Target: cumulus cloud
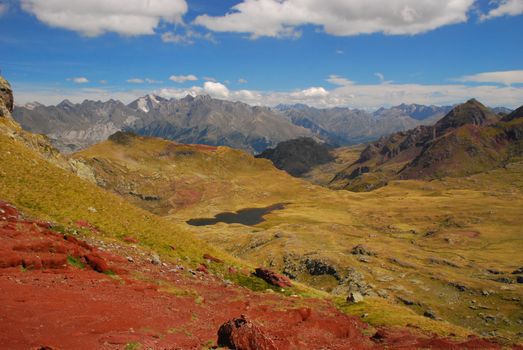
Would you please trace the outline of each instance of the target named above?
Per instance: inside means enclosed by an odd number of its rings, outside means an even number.
[[[298,97],[311,98],[326,97],[329,93],[327,90],[322,87],[312,87],[298,92],[292,93],[291,96]]]
[[[243,78],[239,78],[237,82],[239,84],[245,84],[249,82],[247,80]]]
[[[464,76],[453,80],[461,82],[491,83],[503,84],[506,85],[519,84],[523,84],[523,70],[515,70],[511,71],[486,72],[472,75]]]
[[[74,82],[76,84],[84,84],[89,83],[89,80],[85,77],[76,77],[72,78],[69,78],[66,80]]]
[[[499,5],[495,8],[490,10],[488,13],[481,16],[481,20],[486,20],[491,19],[496,17],[509,16],[514,16],[518,15],[523,14],[523,0],[503,0],[499,1],[495,1]]]
[[[113,32],[128,36],[154,34],[154,29],[163,21],[170,23],[182,23],[182,16],[189,10],[185,0],[86,0],[79,1],[63,0],[21,0],[21,5],[24,10],[33,14],[42,22],[50,26],[62,28],[78,32],[86,36],[94,37],[107,32]]]
[[[197,17],[194,22],[214,31],[248,33],[254,38],[265,36],[272,37],[285,37],[299,35],[299,27],[305,25],[312,25],[322,28],[326,33],[339,36],[349,36],[362,34],[381,33],[390,35],[417,34],[426,32],[444,26],[467,21],[467,15],[476,0],[369,0],[244,0],[233,7],[228,13],[222,16],[215,16],[203,15]]]
[[[177,83],[183,83],[189,81],[197,81],[198,79],[195,75],[189,74],[191,75],[173,75],[169,77],[169,81],[170,80]]]
[[[220,98],[224,99],[229,97],[230,93],[229,89],[224,85],[218,82],[214,82],[208,81],[204,83],[203,87],[203,91],[213,97]]]

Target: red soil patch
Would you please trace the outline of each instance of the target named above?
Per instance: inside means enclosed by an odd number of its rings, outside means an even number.
[[[243,288],[231,286],[219,277],[201,272],[194,275],[168,261],[160,265],[152,265],[139,249],[128,245],[104,244],[104,251],[95,247],[95,241],[89,244],[73,237],[67,237],[20,218],[17,211],[0,201],[0,209],[4,210],[0,228],[0,348],[13,350],[22,349],[122,349],[129,343],[140,343],[144,349],[199,349],[217,345],[218,329],[226,322],[244,315],[275,349],[412,349],[423,347],[438,349],[454,349],[462,345],[439,339],[404,333],[382,331],[374,340],[362,334],[367,326],[358,319],[343,314],[326,300],[289,298],[275,294],[255,293]],[[471,339],[468,343],[472,349],[496,349],[500,346],[477,339]],[[114,272],[132,270],[134,274],[111,276],[97,272],[108,269]],[[84,268],[72,266],[67,261],[67,255],[86,263]],[[133,256],[131,263],[123,256]]]

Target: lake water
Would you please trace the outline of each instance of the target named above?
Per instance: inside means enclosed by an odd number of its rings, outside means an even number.
[[[263,208],[248,208],[242,209],[236,212],[226,212],[217,214],[214,218],[199,218],[188,220],[187,223],[193,226],[205,226],[214,225],[220,222],[230,224],[238,223],[249,226],[253,226],[265,221],[264,216],[276,210],[284,210],[286,203],[279,203]]]

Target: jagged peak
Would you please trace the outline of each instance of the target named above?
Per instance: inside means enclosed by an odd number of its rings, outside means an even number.
[[[69,99],[65,99],[56,106],[62,108],[72,107],[76,104],[72,103]]]

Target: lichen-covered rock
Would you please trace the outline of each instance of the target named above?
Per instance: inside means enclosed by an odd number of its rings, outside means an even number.
[[[347,302],[354,303],[358,303],[363,301],[364,299],[364,298],[361,293],[357,292],[350,292],[346,300]]]
[[[265,335],[261,329],[242,315],[241,317],[228,321],[221,326],[218,331],[218,346],[238,350],[275,350],[277,349],[273,341]]]
[[[13,110],[14,103],[12,90],[10,85],[4,78],[0,76],[0,117],[8,117]]]
[[[291,281],[286,277],[282,275],[280,275],[274,272],[267,269],[261,268],[257,268],[255,271],[255,275],[260,278],[264,280],[268,283],[275,286],[282,287],[290,287],[291,285]]]

